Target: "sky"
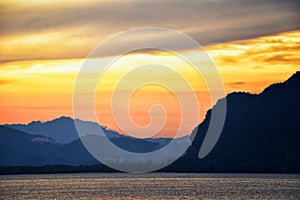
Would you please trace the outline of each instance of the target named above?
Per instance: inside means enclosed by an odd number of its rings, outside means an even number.
[[[34,120],[46,121],[62,116],[68,116],[73,117],[72,104],[72,98],[75,81],[81,67],[89,53],[100,43],[121,32],[136,28],[147,27],[160,27],[172,29],[179,31],[189,36],[201,44],[214,63],[219,72],[224,84],[226,94],[236,91],[243,91],[253,93],[259,93],[270,84],[284,81],[299,69],[300,59],[300,26],[299,1],[257,0],[194,0],[183,1],[179,0],[145,1],[132,0],[126,1],[110,1],[106,0],[92,1],[18,1],[0,1],[0,123],[28,123]],[[132,53],[123,57],[115,66],[115,70],[103,80],[104,85],[98,87],[95,96],[95,106],[99,123],[120,131],[114,120],[110,105],[113,86],[120,78],[124,69],[129,69],[133,64],[151,60],[171,65],[183,76],[190,81],[196,95],[201,112],[198,120],[191,121],[180,135],[188,134],[205,116],[206,111],[217,102],[212,102],[203,79],[195,74],[188,65],[169,53],[148,51]],[[147,125],[150,121],[148,110],[152,105],[158,102],[164,106],[167,112],[167,120],[163,128],[155,137],[173,136],[175,130],[180,124],[180,106],[176,96],[166,89],[155,85],[138,89],[134,94],[129,104],[132,119],[141,126]],[[141,72],[135,76],[140,79],[151,76],[171,77],[168,72],[159,71]],[[137,40],[145,41],[154,36],[146,34],[143,38],[129,37],[124,41],[120,41],[120,47]],[[116,49],[107,49],[107,54],[102,60],[116,56]],[[157,41],[167,41],[168,37],[161,35],[155,35]],[[182,48],[182,54],[193,54],[193,50]],[[178,92],[183,92],[178,84]],[[126,84],[124,90],[131,85]]]

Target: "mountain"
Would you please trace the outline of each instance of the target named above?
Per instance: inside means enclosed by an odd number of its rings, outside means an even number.
[[[44,136],[38,135],[31,135],[27,133],[10,128],[2,126],[0,126],[0,166],[13,166],[24,165],[35,166],[39,165],[60,164],[76,165],[83,164],[95,164],[99,163],[90,155],[81,143],[77,142],[74,145],[73,143],[67,144],[61,144],[51,139]]]
[[[52,139],[41,135],[34,135],[30,134],[4,126],[0,126],[0,166],[18,166],[22,165],[35,166],[59,164],[72,165],[83,165],[100,164],[85,148],[80,139],[77,139],[67,144],[59,143]],[[123,136],[125,137],[115,137],[109,138],[113,143],[127,151],[144,153],[142,152],[150,152],[160,148],[166,144],[161,142],[162,141],[167,142],[163,138],[157,139],[141,139]],[[190,145],[190,141],[188,137],[185,137],[176,139],[178,143],[179,148],[175,150],[180,150],[180,148],[185,148]],[[119,157],[112,152],[108,152],[106,160],[119,160]],[[81,139],[102,140],[101,136],[91,135],[87,135]],[[136,162],[136,160],[130,160],[130,158],[122,158],[131,162]],[[138,162],[142,162],[145,160],[141,160]]]
[[[56,119],[49,121],[44,122],[38,121],[34,121],[28,124],[6,124],[3,126],[28,133],[34,135],[41,135],[53,139],[59,143],[66,144],[74,141],[80,139],[75,126],[75,122],[79,124],[86,130],[86,135],[82,136],[94,135],[102,129],[107,137],[114,143],[120,147],[126,150],[136,152],[147,152],[155,150],[160,148],[164,146],[169,143],[173,139],[169,138],[146,138],[140,139],[124,135],[117,132],[109,129],[94,122],[85,121],[77,119],[73,120],[72,118],[63,116]],[[190,141],[189,136],[184,136],[176,139],[184,145],[190,145]]]
[[[163,170],[167,171],[188,172],[300,172],[300,72],[297,72],[285,82],[274,84],[266,88],[262,93],[257,95],[253,94],[239,92],[230,94],[226,97],[227,106],[227,110],[225,122],[221,135],[217,143],[213,149],[205,158],[199,159],[198,156],[199,150],[203,142],[210,119],[211,114],[211,110],[207,112],[206,118],[198,127],[196,135],[192,144],[188,149],[185,155]],[[216,109],[216,106],[225,99],[221,99],[212,109]]]
[[[183,156],[173,163],[160,171],[169,172],[269,172],[280,173],[285,172],[300,173],[300,72],[297,72],[285,82],[274,84],[268,87],[261,94],[253,94],[238,92],[230,94],[226,97],[227,109],[226,117],[224,126],[221,136],[213,149],[205,158],[199,159],[198,154],[204,139],[206,135],[206,131],[210,122],[211,110],[208,111],[205,119],[198,127],[197,132],[191,137],[195,137],[191,145]],[[73,141],[66,144],[59,143],[48,137],[41,135],[33,135],[4,126],[0,126],[0,166],[25,165],[39,165],[56,164],[79,165],[92,165],[98,163],[86,150],[79,139]],[[111,138],[111,141],[125,149],[135,152],[151,151],[154,148],[161,148],[162,143],[157,141],[169,142],[164,139],[138,139],[125,136]],[[100,171],[104,169],[102,164],[98,164],[91,168],[87,167],[81,167],[73,168],[61,166],[57,168],[52,169],[37,169],[43,172],[65,172]],[[216,109],[221,102],[226,99],[220,99],[212,109]],[[1,167],[0,172],[6,173],[10,168]],[[59,134],[64,134],[63,129],[58,129]],[[177,138],[181,141],[186,141],[186,138]],[[23,173],[25,168],[17,168]],[[90,134],[83,137],[95,137]],[[61,127],[65,124],[61,122]]]
[[[79,137],[75,125],[73,118],[61,116],[62,117],[55,119],[51,121],[44,122],[38,121],[34,121],[28,124],[6,124],[5,126],[31,134],[38,135],[42,135],[53,139],[60,143],[68,143],[80,138]],[[102,129],[106,135],[110,138],[117,138],[122,136],[118,133],[98,124],[94,122],[89,122],[76,119],[76,123],[79,123],[80,125],[85,127],[86,131],[86,135],[95,133]]]
[[[75,122],[79,124],[83,127],[87,134],[81,136],[83,137],[91,135],[96,135],[102,129],[107,137],[109,138],[112,143],[125,150],[133,152],[150,152],[161,148],[167,144],[173,139],[169,138],[145,138],[141,139],[124,135],[117,132],[109,129],[94,122],[83,121],[78,119],[73,120],[72,118],[64,116],[53,120],[45,122],[38,121],[34,121],[28,124],[5,124],[4,126],[27,133],[33,135],[41,135],[54,140],[59,143],[63,144],[67,144],[75,141],[79,139],[75,125]],[[190,141],[189,136],[185,136],[180,138],[176,138],[177,142],[181,143],[181,148],[185,148],[190,145]]]

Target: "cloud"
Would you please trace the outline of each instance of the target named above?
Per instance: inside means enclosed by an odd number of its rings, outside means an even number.
[[[276,0],[259,1],[259,0],[246,1],[234,0],[203,0],[205,1],[191,0],[182,2],[181,0],[147,1],[130,1],[90,1],[70,3],[61,3],[60,0],[50,4],[40,3],[24,3],[16,1],[11,1],[2,3],[1,8],[1,35],[6,34],[33,32],[53,29],[70,28],[78,26],[83,27],[95,28],[94,32],[101,27],[107,30],[122,30],[142,26],[165,26],[172,28],[196,31],[197,32],[212,32],[215,30],[228,30],[234,28],[233,32],[239,29],[243,32],[243,28],[248,29],[264,29],[259,31],[264,35],[267,29],[274,28],[281,32],[299,27],[299,16],[298,12],[300,3],[295,0],[280,1]],[[286,26],[282,27],[283,23]]]
[[[205,47],[206,52],[211,56],[224,82],[227,93],[234,91],[246,91],[252,93],[260,93],[264,88],[273,83],[286,80],[289,76],[299,69],[300,61],[299,57],[300,51],[300,31],[293,31],[284,33],[267,36],[246,40],[237,41],[213,45]]]
[[[3,60],[20,59],[85,57],[97,44],[112,35],[133,28],[149,26],[156,26],[174,29],[190,35],[203,45],[250,38],[293,30],[300,29],[299,1],[295,0],[280,1],[276,0],[261,1],[257,0],[248,1],[244,0],[204,0],[200,1],[196,0],[183,1],[179,0],[149,1],[139,1],[135,0],[125,1],[90,1],[79,1],[72,3],[61,3],[61,1],[45,2],[34,1],[30,3],[17,1],[2,1],[0,13],[0,38],[2,45]],[[15,49],[9,53],[5,45]],[[24,38],[36,38],[33,42]],[[24,51],[24,55],[15,51]],[[13,47],[11,41],[15,41]]]
[[[237,85],[241,85],[245,83],[246,82],[233,82],[229,84]]]
[[[230,43],[220,44],[210,47],[205,48],[207,51],[212,53],[216,62],[221,65],[228,65],[243,66],[244,63],[248,63],[254,65],[255,63],[259,63],[264,66],[275,65],[282,65],[299,66],[300,62],[299,56],[300,50],[300,31],[295,31],[291,32],[276,35],[256,38],[251,40],[247,40],[237,41]],[[254,67],[258,68],[257,66]]]

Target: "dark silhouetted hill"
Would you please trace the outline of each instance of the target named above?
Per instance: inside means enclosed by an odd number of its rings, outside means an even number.
[[[221,135],[213,150],[203,159],[198,159],[198,153],[206,133],[210,119],[211,111],[207,112],[206,119],[199,125],[196,137],[184,156],[168,167],[164,169],[168,171],[187,172],[300,172],[300,72],[297,72],[285,82],[272,85],[265,89],[261,94],[237,93],[230,94],[226,97],[227,105],[227,112],[224,127]]]
[[[217,143],[211,152],[203,159],[198,159],[198,153],[206,133],[210,120],[211,110],[207,112],[206,118],[199,126],[193,142],[184,155],[172,164],[160,171],[171,172],[274,172],[300,172],[300,73],[297,72],[285,82],[271,85],[259,95],[239,92],[230,94],[226,97],[227,107],[226,119],[222,133]],[[77,165],[81,164],[86,165],[91,165],[97,162],[87,151],[83,146],[80,140],[75,140],[67,144],[58,143],[54,140],[44,136],[38,135],[32,135],[6,127],[0,125],[0,165],[37,165],[60,164]],[[119,142],[122,147],[137,152],[144,151],[149,151],[153,146],[163,144],[154,139],[143,140],[124,136],[121,141],[119,137],[111,137],[114,144]],[[83,166],[73,167],[61,165],[54,167],[47,167],[35,168],[40,173],[97,171],[99,172],[108,169],[100,165],[94,165],[91,167]],[[9,173],[10,168],[13,173],[26,173],[26,169],[32,172],[33,168],[14,168],[0,167],[0,173]],[[64,134],[63,129],[59,129],[58,134]],[[61,127],[70,121],[68,118],[65,123],[61,123]]]

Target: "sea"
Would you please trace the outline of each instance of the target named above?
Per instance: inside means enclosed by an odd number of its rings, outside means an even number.
[[[83,173],[81,174],[52,174],[30,175],[4,175],[0,176],[0,198],[5,199],[102,199],[179,199],[285,199],[300,199],[300,174],[211,174],[169,173],[156,173],[138,174],[116,173]]]

